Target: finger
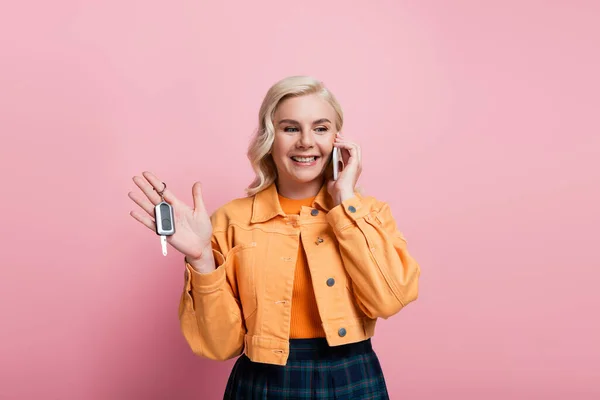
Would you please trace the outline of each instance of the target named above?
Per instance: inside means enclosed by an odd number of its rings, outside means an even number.
[[[173,205],[179,201],[172,192],[167,188],[165,183],[159,179],[153,174],[147,171],[143,173],[144,178],[145,177],[155,190],[154,190],[160,200],[160,196],[157,191],[163,191],[164,200]]]
[[[200,182],[195,182],[192,188],[192,192],[194,205],[194,209],[195,211],[204,212],[205,210],[205,206],[203,201],[202,192],[202,186]]]
[[[168,197],[170,192],[167,187],[167,185],[152,173],[147,171],[146,170],[143,174],[143,175],[153,188],[156,193],[158,194],[158,192],[162,192],[163,196],[164,197]]]
[[[336,138],[335,143],[341,143],[350,144],[358,147],[358,144],[350,140],[349,140],[342,138]]]
[[[362,159],[361,148],[356,143],[350,142],[339,142],[341,143],[336,143],[336,147],[346,149],[345,155],[346,161],[346,165],[347,167],[351,166],[355,166],[358,171],[362,171]]]
[[[153,231],[155,231],[155,220],[145,214],[134,211],[131,211],[130,214],[132,217]]]
[[[336,139],[335,144],[340,143],[338,144],[343,144],[343,145],[355,147],[356,149],[360,151],[360,146],[355,142],[341,138],[342,139]]]
[[[145,197],[133,192],[129,192],[128,195],[134,202],[144,210],[152,217],[154,217],[154,205]]]
[[[139,187],[153,205],[155,205],[161,202],[161,198],[151,184],[143,177],[138,176],[134,176],[133,179],[134,183]]]
[[[348,153],[350,157],[360,158],[359,157],[359,147],[355,143],[344,141],[338,141],[333,145],[339,148],[347,150]]]

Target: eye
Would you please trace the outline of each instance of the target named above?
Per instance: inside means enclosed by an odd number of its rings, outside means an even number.
[[[326,133],[329,129],[326,127],[318,127],[314,130],[318,133]]]
[[[298,130],[298,128],[297,127],[293,127],[289,126],[284,128],[284,132],[297,132]]]

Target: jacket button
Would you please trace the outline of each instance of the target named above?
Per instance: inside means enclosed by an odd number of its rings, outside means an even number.
[[[312,209],[311,211],[311,215],[313,216],[317,216],[319,212],[317,209]]]
[[[338,331],[338,333],[340,337],[344,337],[346,334],[346,329],[344,328],[340,328]]]
[[[326,282],[327,286],[331,287],[334,286],[335,282],[335,279],[333,278],[328,278]]]
[[[349,206],[348,209],[351,213],[355,213],[356,212],[356,208],[353,206]]]

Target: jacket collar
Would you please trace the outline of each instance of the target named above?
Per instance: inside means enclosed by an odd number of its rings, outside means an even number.
[[[278,194],[276,185],[273,182],[271,185],[254,196],[251,223],[261,223],[269,220],[277,216],[286,216],[279,202]],[[332,199],[327,190],[327,186],[324,184],[319,191],[314,200],[312,206],[314,208],[319,208],[325,212],[328,212],[332,207]]]

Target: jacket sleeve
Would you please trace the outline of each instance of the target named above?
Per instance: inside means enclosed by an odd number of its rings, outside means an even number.
[[[201,274],[195,271],[187,262],[185,268],[184,288],[179,305],[179,317],[182,333],[194,353],[200,356],[215,360],[226,360],[242,354],[246,329],[243,321],[238,293],[234,274],[229,261],[224,254],[228,251],[224,233],[213,234],[212,245],[216,266],[215,270],[206,274]]]
[[[352,289],[358,305],[369,318],[389,318],[418,297],[418,282],[420,274],[420,266],[408,252],[406,240],[398,230],[390,209],[387,203],[377,201],[372,198],[363,198],[355,195],[330,211],[327,217],[338,241],[343,264],[352,282]]]

